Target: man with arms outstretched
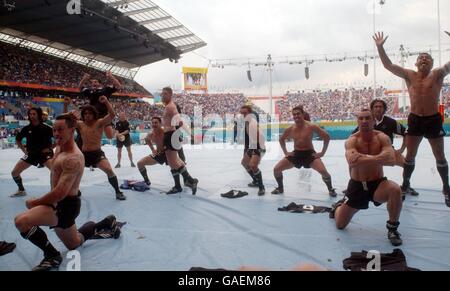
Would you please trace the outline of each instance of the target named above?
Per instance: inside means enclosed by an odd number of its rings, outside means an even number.
[[[87,97],[89,100],[89,104],[96,108],[100,119],[108,115],[108,109],[103,103],[99,101],[101,96],[105,96],[109,99],[112,95],[114,93],[121,89],[122,87],[121,83],[108,71],[106,73],[106,77],[114,86],[110,86],[102,87],[102,85],[98,79],[92,78],[89,74],[85,74],[79,84],[79,88],[83,96]],[[106,135],[108,139],[112,139],[114,136],[114,130],[112,124],[108,124],[104,129]],[[86,84],[90,80],[90,87],[87,87]]]

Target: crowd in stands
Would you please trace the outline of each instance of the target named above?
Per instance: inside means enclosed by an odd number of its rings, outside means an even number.
[[[89,74],[104,84],[109,84],[105,77],[105,73],[70,61],[37,52],[31,49],[0,42],[0,61],[1,65],[0,74],[0,80],[11,81],[19,83],[26,83],[68,88],[78,88],[79,83],[85,73]],[[149,95],[147,91],[135,81],[128,79],[117,77],[119,81],[123,84],[123,89],[118,93],[133,93]]]
[[[90,74],[92,78],[97,78],[104,85],[110,84],[105,78],[105,73],[79,64],[37,52],[33,50],[15,45],[0,42],[0,61],[2,65],[0,72],[0,80],[68,88],[78,88],[79,83],[85,73]],[[174,100],[181,108],[183,114],[194,116],[194,107],[201,106],[203,116],[210,114],[217,114],[223,117],[227,114],[236,114],[242,105],[249,103],[247,98],[242,94],[196,94],[183,93],[174,95]],[[14,115],[17,120],[23,120],[26,116],[26,108],[25,103],[31,101],[32,97],[49,97],[63,99],[66,92],[58,91],[47,91],[22,88],[18,89],[0,89],[0,98],[7,98],[6,102],[8,102],[19,110],[0,109],[3,115]],[[163,108],[159,105],[153,105],[127,98],[118,98],[114,96],[111,101],[116,112],[124,111],[130,120],[150,121],[152,116],[162,116]],[[149,94],[145,89],[133,81],[118,77],[119,82],[125,87],[119,93],[134,93]],[[262,110],[255,106],[257,113],[262,113]],[[78,103],[84,104],[84,100],[79,99]],[[77,93],[73,98],[79,98]]]
[[[313,121],[328,120],[332,121],[341,120],[354,120],[354,109],[368,106],[373,96],[373,92],[371,88],[357,89],[352,89],[304,92],[287,93],[285,99],[277,102],[278,111],[282,122],[292,121],[291,109],[296,106],[302,104],[310,115]],[[181,107],[182,113],[192,117],[195,107],[201,107],[203,117],[209,114],[217,114],[223,118],[228,114],[236,114],[242,105],[250,103],[248,99],[242,94],[198,94],[180,93],[174,95],[174,101]],[[0,90],[0,121],[4,121],[6,115],[13,115],[16,120],[22,120],[26,118],[26,111],[31,102],[31,98],[37,95],[41,97],[50,97],[64,99],[62,93],[35,92],[24,90]],[[135,123],[144,122],[147,129],[153,116],[161,116],[164,109],[162,104],[150,104],[139,99],[111,97],[111,102],[116,112],[125,112],[128,119]],[[387,114],[396,118],[407,118],[408,112],[402,113],[395,105],[397,99],[384,95],[384,88],[379,88],[376,95],[387,102],[389,109]],[[78,95],[74,97],[77,109],[88,102]],[[444,97],[450,102],[450,86],[444,88]],[[13,112],[7,108],[6,102],[21,110]],[[263,113],[261,109],[253,105],[256,112]],[[446,110],[447,116],[450,114],[449,109]],[[446,108],[450,108],[450,104]]]
[[[349,89],[320,91],[322,90],[315,90],[311,92],[304,92],[304,91],[292,93],[288,92],[285,99],[277,102],[279,112],[281,121],[292,121],[291,109],[298,105],[304,105],[305,110],[309,113],[313,121],[326,120],[334,121],[337,120],[354,120],[354,112],[356,108],[368,107],[373,97],[373,90],[370,88],[357,89],[351,88]],[[376,92],[376,96],[386,101],[389,109],[387,115],[393,116],[395,99],[384,96],[385,88],[378,88]]]
[[[218,114],[223,119],[227,113],[233,115],[238,113],[241,106],[249,104],[249,100],[242,94],[195,94],[182,93],[174,95],[174,100],[179,106],[183,114],[193,117],[195,107],[201,107],[202,111],[202,118],[209,114]],[[155,116],[162,116],[164,109],[163,104],[150,104],[139,99],[112,97],[110,101],[116,113],[124,112],[132,124],[138,124],[143,122],[145,128],[150,128],[151,118]],[[59,98],[61,100],[65,97],[59,93],[53,94],[36,92],[34,95],[32,92],[0,89],[0,104],[4,104],[9,103],[20,111],[12,112],[4,105],[0,107],[0,112],[9,115],[14,115],[16,120],[25,120],[27,110],[32,104],[32,96]],[[75,107],[80,108],[84,105],[88,104],[88,100],[79,95],[73,97]],[[259,107],[253,105],[254,110],[259,114],[264,113]],[[50,118],[55,117],[50,114]]]
[[[222,119],[228,114],[234,114],[238,113],[241,106],[249,104],[249,100],[242,94],[195,94],[183,93],[183,94],[174,94],[174,100],[182,109],[183,114],[194,116],[194,108],[197,106],[202,108],[202,115],[204,116],[212,114],[218,114]],[[252,105],[253,109],[260,114],[264,112],[259,107]]]
[[[104,73],[76,63],[47,55],[25,48],[0,42],[0,61],[2,65],[0,71],[0,80],[37,84],[69,88],[77,88],[84,73],[89,73],[93,78],[97,78],[105,85],[109,84]],[[347,89],[302,91],[286,93],[285,99],[277,102],[276,107],[282,122],[292,121],[291,109],[298,105],[303,105],[313,121],[326,120],[353,120],[355,109],[368,106],[373,97],[373,90],[369,88],[358,89],[352,88]],[[216,114],[223,118],[228,114],[236,114],[242,105],[249,104],[249,100],[242,94],[234,93],[224,94],[191,94],[187,92],[174,94],[174,101],[181,107],[182,113],[192,117],[195,107],[201,107],[203,117],[212,114]],[[12,116],[17,120],[26,120],[26,112],[31,103],[33,97],[49,97],[63,99],[66,95],[76,99],[77,107],[79,107],[87,102],[77,93],[66,92],[54,90],[45,90],[4,87],[0,88],[0,122],[5,122],[5,116]],[[162,116],[163,106],[158,104],[151,104],[144,102],[140,99],[134,99],[127,97],[113,96],[110,100],[116,112],[125,112],[128,119],[136,123],[143,122],[148,126],[153,116]],[[403,113],[396,106],[396,99],[385,95],[385,88],[377,88],[376,96],[386,101],[389,108],[387,114],[397,118],[406,118],[408,112]],[[118,78],[125,88],[121,93],[134,93],[149,94],[146,90],[134,81],[122,78]],[[448,102],[447,108],[450,108],[450,85],[444,87],[444,96]],[[256,112],[263,113],[261,109],[253,105]],[[447,114],[450,114],[450,110],[446,109]]]
[[[202,109],[202,117],[211,114],[217,114],[223,118],[224,118],[226,114],[237,114],[241,106],[249,103],[248,99],[242,94],[184,94],[174,94],[173,101],[178,104],[183,114],[187,115],[191,117],[194,115],[194,108],[198,107]],[[163,104],[157,104],[153,105],[136,99],[112,98],[110,100],[116,113],[125,112],[128,119],[132,120],[151,121],[152,116],[162,116],[164,109]],[[80,98],[75,101],[78,108],[87,102],[85,99]],[[253,105],[254,110],[259,113],[264,113],[259,107]]]
[[[5,121],[5,115],[13,116],[15,120],[25,120],[27,115],[26,114],[29,107],[32,103],[32,98],[36,96],[43,97],[48,97],[44,94],[38,96],[39,92],[33,94],[31,90],[14,89],[10,89],[0,88],[0,122]]]

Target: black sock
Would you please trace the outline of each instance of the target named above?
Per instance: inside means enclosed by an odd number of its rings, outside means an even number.
[[[448,189],[449,187],[449,169],[448,164],[446,160],[438,162],[437,163],[437,169],[441,177],[444,187],[444,189]]]
[[[283,181],[283,177],[282,173],[279,177],[275,177],[278,184],[278,188],[279,190],[283,190],[284,188]]]
[[[114,177],[108,177],[108,180],[109,182],[112,186],[116,192],[116,193],[120,193],[118,182],[117,176],[112,176]]]
[[[329,191],[332,191],[333,189],[332,185],[332,181],[331,176],[327,177],[322,177],[323,180],[327,187]]]
[[[254,173],[255,179],[260,189],[263,189],[264,187],[263,183],[262,174],[260,170],[259,169]]]
[[[389,231],[397,231],[398,228],[400,224],[400,222],[393,222],[387,221],[387,222],[386,226]]]
[[[21,236],[25,239],[27,239],[42,250],[44,253],[44,257],[46,258],[53,257],[59,255],[59,253],[53,246],[49,241],[45,232],[39,227],[35,226],[30,231],[21,233]]]
[[[143,169],[139,169],[140,172],[142,176],[147,184],[151,184],[147,174],[147,171],[145,167]]]
[[[178,149],[178,154],[180,159],[185,163],[186,161],[186,159],[183,148],[182,147],[179,151]]]
[[[247,170],[248,174],[250,175],[252,179],[255,184],[257,183],[255,176],[252,170],[248,169]]]
[[[176,170],[171,170],[172,175],[175,183],[175,188],[180,189],[182,188],[180,182],[180,173]]]
[[[91,221],[86,223],[83,226],[78,229],[78,232],[83,235],[84,242],[90,239],[94,235],[97,228],[95,223]]]
[[[184,181],[186,181],[190,183],[192,183],[193,179],[188,172],[185,166],[182,167],[177,170],[178,174],[179,172],[183,177]]]
[[[22,178],[19,176],[17,177],[13,177],[13,179],[18,186],[20,192],[21,191],[25,191],[25,189],[22,182]]]
[[[410,179],[415,169],[415,161],[405,161],[403,175],[403,187],[405,187],[405,188],[410,186]]]

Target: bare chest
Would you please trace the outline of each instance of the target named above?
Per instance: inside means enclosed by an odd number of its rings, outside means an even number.
[[[371,142],[367,142],[361,139],[359,139],[356,147],[358,152],[362,154],[375,155],[376,155],[380,154],[382,149],[381,146],[380,142],[376,139],[372,140]]]
[[[438,98],[439,93],[441,86],[437,81],[433,74],[431,74],[425,78],[414,77],[411,82],[410,87],[411,94],[411,98],[425,98],[423,97],[430,98]]]
[[[313,132],[310,127],[305,127],[301,129],[294,129],[291,134],[292,139],[296,142],[309,141],[311,141],[313,136]]]
[[[100,128],[95,124],[91,126],[85,125],[84,124],[81,128],[81,133],[83,136],[92,137],[101,137],[103,130]]]
[[[163,135],[161,134],[152,134],[151,137],[152,142],[158,145],[162,143],[163,141]]]

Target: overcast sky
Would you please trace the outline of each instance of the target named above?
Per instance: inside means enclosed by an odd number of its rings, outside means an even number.
[[[372,55],[373,45],[373,14],[370,13],[372,0],[182,0],[154,0],[154,2],[173,16],[207,43],[206,47],[184,55],[178,64],[163,61],[143,67],[135,79],[153,93],[168,85],[181,90],[181,70],[183,66],[208,67],[209,60],[242,58],[234,63],[241,63],[250,58],[256,61],[264,61],[270,52],[277,63],[287,56],[318,56],[349,53],[363,55],[365,51]],[[386,0],[382,7],[377,3],[376,30],[383,30],[390,36],[385,46],[388,50],[397,51],[402,44],[411,50],[428,50],[432,47],[437,49],[438,35],[437,0]],[[303,65],[276,64],[274,75],[274,95],[281,95],[287,90],[310,88],[320,85],[334,87],[344,84],[351,84],[357,86],[373,84],[373,61],[369,61],[370,73],[368,77],[363,76],[363,61],[347,61],[340,63],[317,63],[310,66],[310,80],[305,80]],[[211,91],[240,91],[249,95],[268,96],[268,73],[262,67],[252,68],[253,83],[249,82],[246,75],[247,67],[228,66],[223,69],[210,68],[209,85]],[[444,34],[444,30],[450,31],[450,0],[440,0],[441,21],[442,63],[450,61],[450,37]],[[377,75],[379,83],[390,88],[401,88],[401,81],[385,72],[377,60]],[[407,67],[413,67],[416,57],[409,57]],[[438,54],[434,53],[435,65],[439,63]],[[393,58],[394,62],[399,63],[399,59]]]

